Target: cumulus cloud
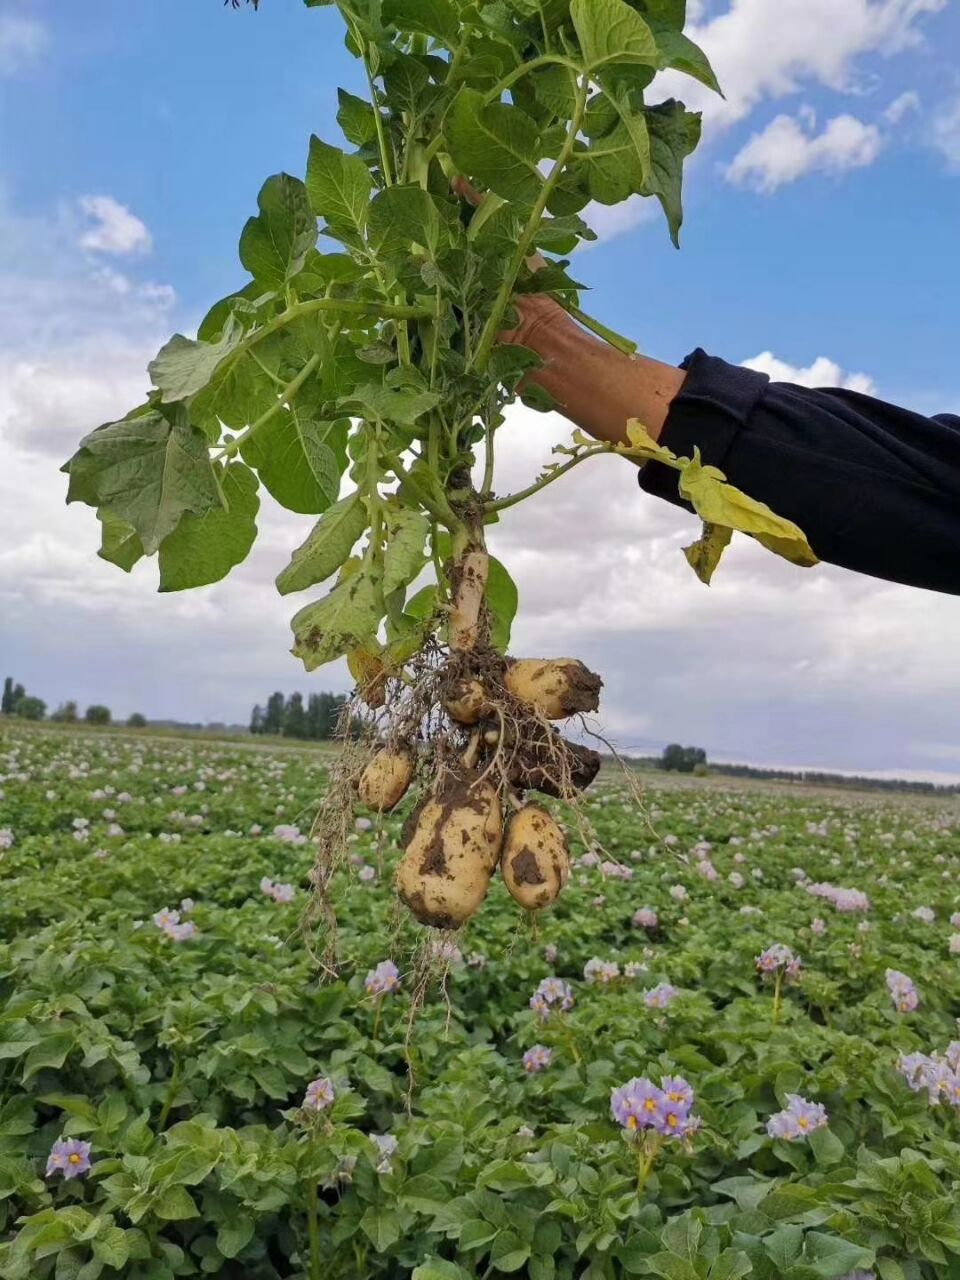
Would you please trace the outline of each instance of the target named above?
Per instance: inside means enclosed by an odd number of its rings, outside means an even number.
[[[13,75],[25,70],[34,64],[47,46],[49,38],[47,28],[39,21],[10,13],[0,15],[0,75]]]
[[[689,34],[709,55],[727,98],[722,99],[674,72],[662,77],[670,91],[705,112],[707,126],[722,129],[744,120],[759,103],[793,94],[809,84],[818,84],[841,92],[858,88],[858,62],[866,54],[892,55],[921,41],[923,19],[946,9],[946,0],[733,0],[729,7],[690,29]]]
[[[932,117],[931,126],[931,143],[944,159],[949,172],[960,173],[960,96],[942,104]]]
[[[812,132],[809,118],[779,115],[759,133],[754,134],[726,168],[725,175],[728,181],[736,185],[746,185],[768,195],[810,173],[838,175],[853,169],[869,166],[877,159],[884,145],[884,139],[878,127],[864,122],[848,113],[829,120],[820,133]]]
[[[660,206],[654,199],[634,195],[624,203],[614,206],[606,206],[594,202],[587,206],[581,215],[596,234],[599,242],[604,243],[634,230],[660,217]],[[589,249],[592,242],[582,242],[582,249]]]
[[[79,208],[89,222],[86,229],[82,231],[78,242],[80,247],[86,250],[110,255],[125,256],[149,253],[152,249],[152,237],[146,225],[125,206],[109,195],[85,195],[78,200]]]
[[[837,362],[822,356],[814,360],[811,365],[805,367],[793,365],[776,357],[772,352],[767,351],[742,362],[744,367],[765,373],[774,381],[787,382],[806,387],[838,387],[870,395],[876,395],[876,385],[871,377],[862,373],[845,373]]]

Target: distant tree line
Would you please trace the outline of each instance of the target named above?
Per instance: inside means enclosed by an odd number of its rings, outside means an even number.
[[[60,704],[48,717],[47,704],[42,698],[27,693],[23,684],[15,681],[13,677],[7,676],[4,681],[2,695],[0,699],[0,714],[11,716],[30,721],[43,721],[47,719],[54,723],[75,724],[81,721],[77,702],[70,700]],[[112,724],[112,714],[109,708],[100,704],[92,704],[86,708],[81,720],[88,725],[105,726]],[[147,725],[147,719],[140,713],[133,713],[126,721],[127,727],[142,728]]]
[[[311,694],[305,703],[302,693],[296,692],[286,698],[282,692],[274,692],[264,706],[256,705],[251,713],[250,732],[256,735],[278,736],[307,740],[329,740],[336,736],[341,712],[347,700],[345,696],[328,693]]]

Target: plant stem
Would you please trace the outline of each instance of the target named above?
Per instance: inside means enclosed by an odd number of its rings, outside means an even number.
[[[377,1000],[376,1005],[375,1020],[371,1039],[376,1042],[379,1029],[383,1003],[383,998],[381,997]]]
[[[318,1192],[315,1178],[311,1170],[307,1185],[307,1211],[310,1257],[310,1280],[323,1280],[320,1240],[318,1204]],[[311,1157],[312,1157],[314,1138],[310,1138]]]
[[[778,1023],[780,1018],[783,975],[783,970],[778,968],[775,977],[773,1013],[772,1019],[774,1026]]]
[[[586,450],[551,471],[546,475],[525,489],[500,500],[485,502],[484,507],[485,512],[500,512],[520,503],[546,487],[587,459],[609,453],[615,452],[610,446],[601,445]]]
[[[484,98],[485,105],[489,105],[498,101],[511,86],[525,75],[549,65],[563,65],[579,72],[579,67],[573,60],[561,55],[545,54],[521,64],[501,80]]]
[[[284,387],[275,403],[237,437],[225,445],[216,460],[233,457],[242,447],[244,443],[279,413],[296,394],[301,387],[320,365],[321,357],[315,354],[304,366],[296,377]]]
[[[645,1188],[654,1164],[659,1153],[662,1148],[662,1140],[658,1137],[648,1150],[641,1145],[638,1152],[638,1171],[637,1192],[638,1196],[642,1194]]]
[[[157,1132],[163,1132],[170,1114],[180,1082],[182,1066],[180,1056],[176,1055],[174,1059],[173,1068],[165,1095],[163,1104],[157,1125]]]
[[[632,340],[621,335],[582,311],[579,307],[566,303],[560,298],[556,299],[572,318],[604,341],[610,346],[628,356],[634,356],[638,349],[637,344]]]
[[[257,354],[255,350],[251,350],[247,353],[250,357],[258,366],[265,375],[278,386],[283,387],[284,385],[283,379],[267,366]]]
[[[381,319],[422,319],[434,317],[434,313],[431,309],[420,306],[400,306],[373,300],[367,301],[326,298],[307,299],[297,303],[252,332],[227,358],[234,358],[249,351],[264,338],[306,316],[324,312],[338,312],[351,315],[366,315]]]
[[[542,184],[541,190],[519,239],[486,323],[472,365],[478,372],[483,373],[488,364],[520,271],[530,252],[549,200],[562,173],[573,153],[585,115],[589,83],[585,78],[577,88],[574,114],[562,148],[549,174]]]
[[[495,432],[489,421],[485,426],[485,466],[483,480],[480,495],[482,499],[487,499],[492,492],[495,464],[495,444],[494,440]]]

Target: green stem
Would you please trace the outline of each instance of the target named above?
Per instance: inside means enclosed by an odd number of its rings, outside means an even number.
[[[284,387],[274,404],[238,436],[225,445],[222,450],[216,457],[217,461],[234,456],[251,437],[285,408],[288,402],[294,398],[302,386],[321,364],[320,355],[314,355],[304,366],[296,377]]]
[[[562,148],[549,174],[542,184],[541,190],[518,242],[485,325],[473,364],[477,372],[484,373],[488,364],[520,271],[530,253],[546,207],[564,169],[573,154],[585,115],[589,83],[585,78],[577,89],[575,110]]]
[[[778,969],[775,976],[774,997],[772,1021],[775,1026],[779,1021],[781,1009],[782,988],[783,978],[783,969]]]
[[[315,1178],[311,1171],[307,1187],[307,1211],[310,1259],[310,1280],[323,1280],[318,1208],[319,1204],[318,1190]],[[311,1139],[311,1149],[313,1144],[313,1139]]]
[[[583,1060],[578,1048],[572,1032],[566,1026],[561,1023],[561,1035],[570,1052],[575,1064],[579,1066]]]
[[[564,464],[555,468],[539,480],[525,489],[500,500],[486,502],[483,509],[487,512],[499,512],[519,504],[548,486],[587,459],[615,451],[610,446],[601,445],[581,452]]]
[[[493,428],[488,422],[485,427],[485,437],[484,441],[485,451],[485,464],[483,480],[480,495],[482,499],[487,499],[492,492],[495,466],[495,444],[494,439],[495,433]]]
[[[377,1000],[376,1005],[375,1020],[371,1039],[376,1042],[378,1034],[383,1004],[383,999],[382,997]]]
[[[271,334],[288,326],[298,320],[313,314],[325,312],[337,312],[350,315],[366,315],[381,319],[422,319],[434,317],[434,313],[431,309],[420,306],[394,305],[373,300],[367,301],[326,298],[308,299],[297,303],[252,332],[230,355],[234,358],[250,351],[258,343]]]
[[[561,298],[556,299],[572,318],[604,341],[610,346],[628,356],[634,356],[638,349],[637,344],[632,340],[621,335],[582,311],[579,307],[567,303]]]
[[[485,105],[489,105],[500,100],[502,96],[511,86],[525,75],[549,65],[564,65],[576,71],[581,70],[574,61],[561,55],[545,54],[523,63],[516,67],[495,86],[484,98]]]
[[[162,1133],[165,1128],[180,1084],[182,1068],[181,1060],[178,1054],[174,1059],[173,1068],[165,1095],[163,1104],[157,1125],[157,1133]]]
[[[658,1137],[649,1149],[642,1146],[638,1149],[638,1168],[637,1195],[642,1195],[653,1167],[663,1145],[663,1140]]]

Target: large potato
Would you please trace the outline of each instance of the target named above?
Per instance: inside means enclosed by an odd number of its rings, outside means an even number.
[[[476,912],[485,897],[500,854],[503,830],[502,811],[498,793],[489,783],[466,779],[450,779],[441,793],[430,797],[411,818],[406,851],[396,871],[396,885],[399,895],[420,922],[441,929],[457,929]]]
[[[598,708],[602,679],[576,659],[560,659],[550,660],[528,659],[514,661],[508,667],[505,677],[505,686],[519,700],[537,709],[550,720],[563,719],[578,713],[595,712]]]
[[[570,862],[564,833],[548,812],[536,805],[527,805],[510,818],[507,826],[501,863],[501,871],[509,892],[521,906],[530,911],[540,910],[554,903],[569,878]]]
[[[376,755],[363,772],[358,789],[361,803],[379,813],[388,813],[398,805],[408,790],[414,774],[415,760],[411,752],[385,748]]]

